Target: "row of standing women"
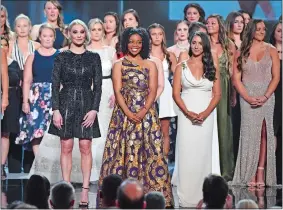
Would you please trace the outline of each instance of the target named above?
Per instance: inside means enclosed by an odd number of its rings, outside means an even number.
[[[149,65],[147,69],[152,72],[150,64],[140,62],[147,57],[142,55],[144,46],[137,47],[146,37],[141,30],[133,31],[125,37],[131,40],[133,34],[137,34],[136,40],[129,42],[137,48],[130,49],[129,45],[118,49],[118,56],[127,56],[114,66],[121,70],[122,83],[112,80],[117,101],[113,112],[114,99],[112,83],[110,79],[112,65],[116,58],[116,49],[102,45],[103,30],[112,30],[112,38],[106,39],[108,44],[115,46],[122,41],[115,34],[116,30],[107,28],[107,16],[112,20],[111,24],[117,26],[117,16],[110,13],[104,17],[105,24],[96,19],[90,21],[91,42],[86,51],[78,47],[88,40],[86,27],[80,22],[73,22],[65,35],[70,37],[69,47],[56,58],[54,71],[53,64],[58,51],[52,47],[55,40],[62,44],[64,37],[61,28],[60,7],[49,0],[45,5],[45,10],[48,20],[58,23],[55,30],[45,25],[33,27],[33,39],[39,39],[41,45],[28,40],[28,31],[31,26],[28,17],[21,15],[15,20],[17,39],[12,42],[9,53],[18,63],[17,69],[24,69],[23,90],[23,110],[26,114],[21,116],[21,132],[16,142],[21,143],[33,142],[33,150],[36,155],[32,171],[44,173],[49,172],[51,179],[58,180],[61,164],[63,179],[67,181],[78,180],[82,177],[70,177],[72,172],[81,172],[78,162],[82,160],[83,184],[82,201],[87,203],[88,180],[91,175],[96,174],[94,181],[98,179],[101,161],[103,161],[100,180],[111,171],[143,179],[144,184],[155,182],[155,185],[148,184],[148,190],[166,191],[167,205],[171,205],[172,200],[170,186],[160,189],[161,184],[168,181],[168,170],[161,151],[167,156],[169,149],[169,119],[178,115],[178,127],[176,151],[176,160],[172,183],[177,185],[180,204],[184,207],[196,204],[200,198],[201,186],[204,177],[212,171],[213,162],[207,162],[213,155],[212,135],[218,132],[221,173],[227,180],[232,180],[234,167],[233,152],[232,117],[231,108],[237,104],[235,91],[231,84],[232,74],[234,86],[241,97],[241,131],[239,152],[233,184],[242,184],[252,186],[276,185],[273,124],[274,91],[279,77],[277,53],[273,47],[263,42],[265,35],[265,27],[262,21],[252,20],[244,31],[244,22],[246,18],[240,13],[232,12],[227,18],[225,27],[220,16],[212,15],[207,18],[206,26],[198,22],[189,24],[185,21],[180,21],[177,26],[176,35],[178,39],[176,45],[166,49],[164,28],[158,24],[152,24],[148,29],[151,41],[150,56],[158,68],[158,79],[155,99],[159,102],[159,115],[161,126],[152,128],[158,130],[147,130],[156,119],[154,107],[149,103],[140,114],[133,115],[123,109],[122,97],[135,114],[149,100],[144,88],[150,84],[150,76],[141,64]],[[164,139],[164,145],[157,144],[152,149],[157,152],[156,161],[163,161],[162,168],[157,171],[163,174],[161,183],[146,179],[152,175],[140,173],[136,168],[141,164],[147,164],[151,158],[144,163],[136,160],[142,153],[133,153],[144,149],[134,142],[144,142],[144,148],[151,148],[151,138],[138,139],[141,132],[146,136],[155,134],[157,143],[161,137],[155,133],[161,129]],[[184,13],[191,22],[204,20],[205,12],[197,5],[185,8]],[[132,9],[123,14],[123,27],[139,27],[138,14]],[[61,142],[61,157],[55,155],[53,160],[48,154],[60,154],[59,138],[46,133],[38,149],[38,144],[48,128],[52,112],[50,100],[54,109],[53,120],[49,132],[65,139]],[[141,89],[135,104],[130,104],[131,98],[124,98],[132,95],[130,88]],[[72,137],[80,138],[79,145],[81,157],[74,151],[72,160],[72,148],[74,143]],[[95,158],[92,166],[89,138],[102,136],[99,141],[96,137],[93,144]],[[120,126],[133,125],[132,130],[124,131],[127,135],[122,137],[117,122],[124,122]],[[129,146],[120,138],[134,140],[126,153],[118,153],[119,148]],[[176,105],[172,98],[172,90],[169,80],[170,71],[175,72],[173,94]],[[213,108],[217,106],[217,125],[219,131],[215,131]],[[85,76],[93,76],[93,95],[89,90],[90,79]],[[65,106],[68,99],[78,103],[76,107]],[[15,87],[20,87],[21,75],[18,71]],[[256,69],[266,76],[260,78],[253,75]],[[16,91],[17,97],[9,98],[18,101],[14,106],[20,103],[20,93]],[[250,156],[249,148],[258,148],[254,156]],[[272,38],[278,39],[272,45],[278,45],[280,37],[274,33]],[[57,71],[67,69],[74,74],[68,75]],[[15,125],[19,113],[12,111]],[[51,95],[51,79],[52,69],[54,89]],[[141,58],[130,57],[140,50]],[[78,126],[84,120],[85,131]],[[102,67],[97,56],[89,51],[98,52]],[[122,171],[125,164],[129,167],[128,172]],[[143,129],[136,126],[142,120]],[[274,30],[276,33],[281,24],[277,24]],[[279,126],[278,119],[275,119],[275,128]],[[77,73],[81,80],[73,80]],[[267,133],[266,137],[260,137],[259,133]],[[92,74],[88,66],[96,69]],[[254,112],[259,119],[253,121]],[[249,140],[252,131],[255,139]],[[265,153],[268,157],[265,169]],[[82,66],[87,70],[79,73]],[[103,160],[101,154],[105,144]],[[257,123],[263,123],[263,130]],[[94,105],[90,100],[95,96]],[[129,122],[125,121],[125,115],[129,118]],[[195,34],[198,29],[204,32]],[[119,93],[122,86],[125,92]],[[188,140],[187,132],[192,134]],[[9,44],[3,37],[3,43]],[[255,48],[259,54],[253,54]],[[99,85],[99,76],[103,80]],[[264,169],[267,176],[264,181]],[[96,167],[96,172],[89,172]],[[241,64],[242,59],[248,63]],[[123,157],[129,158],[125,163]],[[101,67],[103,75],[99,74]],[[98,121],[95,116],[98,111]],[[185,164],[191,167],[181,167]],[[102,88],[101,98],[99,93]],[[226,29],[229,29],[226,37]],[[209,40],[205,34],[209,34]]]

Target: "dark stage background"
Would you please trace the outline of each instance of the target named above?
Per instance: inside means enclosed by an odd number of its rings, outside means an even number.
[[[127,0],[125,1],[121,0],[111,1],[108,0],[100,1],[91,0],[87,1],[80,0],[76,1],[64,0],[59,1],[63,5],[64,21],[65,23],[69,23],[73,20],[79,18],[87,23],[89,19],[97,17],[102,19],[105,12],[110,11],[117,12],[120,16],[124,10],[131,8],[135,9],[139,13],[141,20],[141,26],[146,27],[155,22],[162,24],[166,30],[168,46],[173,45],[173,32],[175,29],[177,20],[183,19],[183,8],[187,3],[198,2],[204,9],[207,16],[213,13],[217,13],[222,15],[225,18],[230,11],[242,9],[248,10],[254,14],[254,18],[259,18],[267,20],[268,34],[270,33],[273,22],[278,19],[282,12],[282,1],[261,1],[246,1],[242,0],[236,1],[159,1],[131,1]],[[8,8],[9,16],[9,20],[13,28],[13,21],[18,14],[22,13],[30,17],[33,24],[38,24],[44,22],[45,20],[43,9],[45,1],[40,0],[36,1],[22,0],[23,1],[15,0],[5,0],[1,3]]]

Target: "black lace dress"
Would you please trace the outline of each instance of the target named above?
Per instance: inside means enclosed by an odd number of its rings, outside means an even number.
[[[97,116],[94,123],[91,127],[86,128],[82,126],[83,119],[88,112],[92,110],[99,111],[99,106],[101,98],[102,72],[100,56],[96,53],[87,51],[81,54],[75,54],[69,50],[61,52],[55,59],[52,80],[52,110],[59,110],[61,115],[62,115],[63,121],[62,129],[57,129],[54,125],[52,120],[50,127],[49,133],[60,137],[64,139],[72,138],[89,139],[100,137],[100,132],[99,128],[98,119]],[[62,89],[60,91],[60,85],[63,85]]]

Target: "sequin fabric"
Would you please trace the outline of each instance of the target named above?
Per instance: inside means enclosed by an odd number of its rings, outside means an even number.
[[[265,171],[265,181],[267,186],[276,186],[276,173],[275,150],[275,141],[273,125],[273,114],[275,102],[274,94],[272,94],[262,107],[253,108],[242,98],[240,98],[241,114],[241,128],[239,149],[235,172],[232,184],[235,185],[246,185],[251,181],[253,176],[256,174],[259,160],[261,139],[261,130],[264,118],[266,122],[267,138],[267,156]],[[247,62],[243,64],[242,81],[249,96],[263,96],[268,88],[270,82],[272,78],[271,70],[272,66],[272,60],[270,54],[270,45],[268,45],[263,58],[257,62],[248,58]]]
[[[94,110],[99,111],[99,106],[101,98],[102,74],[101,60],[98,54],[87,50],[81,54],[75,54],[69,50],[61,52],[55,59],[52,80],[52,110],[59,110],[63,120],[63,125],[61,130],[57,129],[52,122],[49,131],[50,134],[56,135],[62,138],[81,138],[90,139],[100,137],[100,133],[98,121],[98,117],[94,120],[93,126],[86,128],[81,125],[85,116],[89,111]],[[64,87],[60,91],[60,84]],[[90,87],[93,86],[93,89]]]
[[[123,179],[132,178],[136,178],[143,184],[145,193],[152,191],[157,191],[162,192],[166,200],[166,206],[173,206],[173,199],[170,180],[170,176],[168,172],[168,167],[163,154],[163,142],[160,123],[155,104],[151,106],[141,123],[136,124],[131,122],[124,113],[117,103],[114,108],[108,131],[108,134],[105,146],[102,165],[98,186],[101,189],[103,178],[111,174],[119,174]],[[133,63],[124,58],[122,62],[122,87],[121,92],[128,107],[132,112],[137,113],[144,105],[149,92],[149,70]],[[101,207],[101,201],[98,195],[97,202],[98,207]]]

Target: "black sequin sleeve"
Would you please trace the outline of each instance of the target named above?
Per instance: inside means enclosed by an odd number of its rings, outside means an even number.
[[[53,111],[58,110],[59,110],[59,100],[60,84],[61,80],[60,82],[61,69],[62,63],[61,64],[60,54],[56,56],[54,60],[54,66],[52,74],[52,107]]]
[[[93,85],[94,99],[93,103],[92,110],[96,110],[97,112],[99,111],[99,107],[101,99],[102,89],[102,71],[101,60],[99,54],[95,53],[95,57],[93,67],[93,73],[94,71],[93,78]]]

